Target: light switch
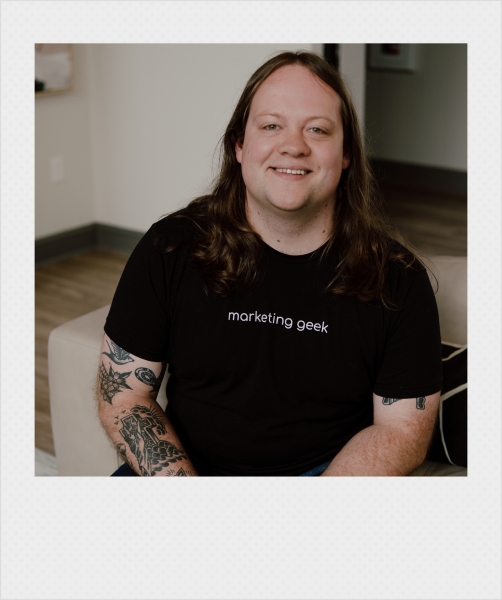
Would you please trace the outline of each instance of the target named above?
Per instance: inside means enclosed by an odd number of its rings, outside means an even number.
[[[63,156],[52,157],[50,162],[51,172],[51,179],[53,183],[59,182],[63,180],[64,176]]]

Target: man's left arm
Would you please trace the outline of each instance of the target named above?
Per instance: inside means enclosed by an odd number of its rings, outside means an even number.
[[[387,398],[373,394],[374,416],[373,424],[357,433],[340,451],[323,474],[323,476],[401,476],[409,474],[425,460],[438,412],[440,392],[428,396],[413,398]]]

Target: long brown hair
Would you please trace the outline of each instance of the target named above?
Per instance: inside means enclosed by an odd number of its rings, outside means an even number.
[[[246,215],[246,190],[235,152],[236,142],[242,143],[252,100],[258,88],[269,75],[285,65],[300,65],[307,68],[335,91],[341,99],[341,114],[344,138],[344,155],[350,156],[350,165],[343,172],[336,194],[332,233],[320,256],[320,260],[327,256],[334,243],[343,250],[330,268],[331,274],[326,291],[337,294],[354,296],[364,302],[379,300],[388,305],[385,290],[386,270],[390,261],[398,261],[408,267],[417,260],[412,251],[396,245],[394,240],[404,243],[402,239],[390,226],[384,217],[365,151],[354,105],[346,86],[337,71],[318,55],[304,51],[280,53],[263,64],[251,77],[245,87],[221,140],[220,169],[210,194],[196,198],[185,208],[173,214],[172,218],[188,218],[196,223],[200,234],[192,244],[191,263],[203,273],[207,287],[222,295],[253,284],[258,276],[260,263],[264,253],[264,242],[251,228]],[[168,252],[179,246],[184,240],[173,243],[159,238],[158,242],[163,250]]]

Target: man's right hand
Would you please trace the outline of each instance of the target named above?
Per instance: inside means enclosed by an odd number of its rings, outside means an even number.
[[[165,363],[147,361],[131,354],[118,346],[105,334],[103,340],[97,387],[98,415],[105,430],[123,459],[137,473],[142,476],[197,476],[196,470],[184,451],[180,441],[169,422],[164,412],[156,400],[166,367]]]

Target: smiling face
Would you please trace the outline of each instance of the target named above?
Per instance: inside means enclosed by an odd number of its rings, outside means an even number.
[[[343,156],[343,130],[340,112],[340,98],[336,92],[305,67],[298,65],[287,65],[273,72],[259,87],[252,101],[243,142],[236,145],[236,159],[242,166],[242,174],[246,189],[247,211],[253,221],[259,213],[263,219],[267,215],[288,218],[291,214],[308,220],[321,213],[333,214],[335,195],[343,170],[349,166],[350,159]]]

